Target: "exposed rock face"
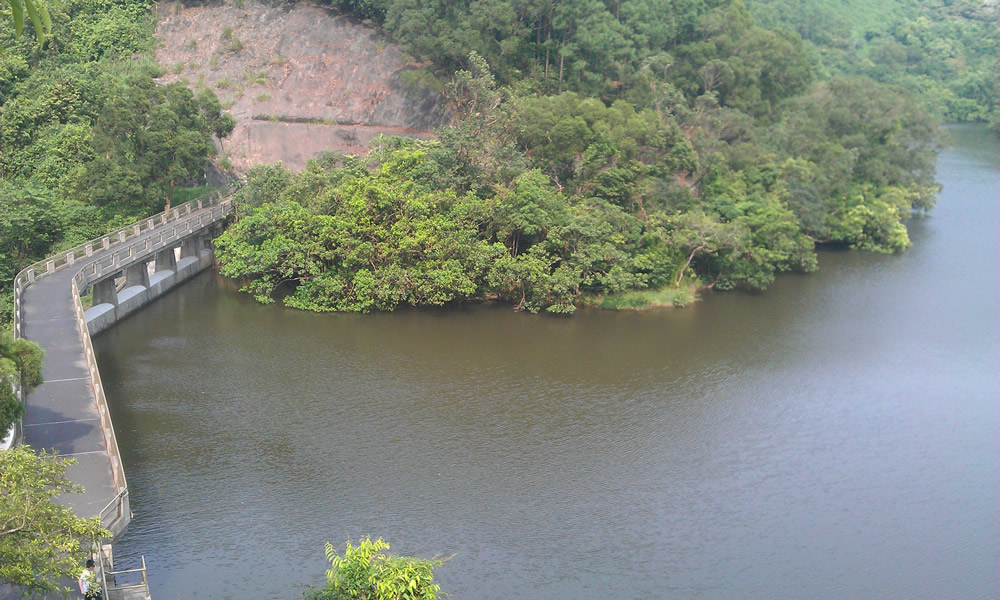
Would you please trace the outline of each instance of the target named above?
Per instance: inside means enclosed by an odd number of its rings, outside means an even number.
[[[451,114],[443,95],[413,82],[405,73],[421,66],[411,62],[374,27],[317,6],[303,3],[267,5],[254,0],[244,0],[243,4],[182,8],[178,5],[161,4],[156,34],[161,43],[154,56],[169,72],[161,81],[187,80],[191,88],[211,87],[238,123],[232,135],[222,142],[225,154],[238,172],[254,164],[280,161],[293,170],[304,168],[307,159],[324,150],[335,150],[350,153],[366,153],[368,142],[381,133],[429,138],[433,130],[449,122]]]

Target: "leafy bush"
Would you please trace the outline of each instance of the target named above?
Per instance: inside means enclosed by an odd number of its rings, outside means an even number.
[[[36,343],[22,339],[14,339],[10,333],[4,333],[0,338],[0,438],[2,438],[21,415],[24,407],[14,393],[14,385],[18,383],[27,391],[42,383],[42,363],[45,353]]]
[[[389,545],[380,538],[374,541],[366,536],[356,547],[348,540],[344,555],[340,556],[332,544],[327,543],[325,549],[326,556],[332,567],[327,573],[327,583],[325,587],[306,596],[308,600],[435,600],[441,587],[433,582],[433,569],[443,564],[444,560],[427,560],[383,554],[382,550],[389,549]]]

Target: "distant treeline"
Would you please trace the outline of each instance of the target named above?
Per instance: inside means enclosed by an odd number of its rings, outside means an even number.
[[[745,3],[726,0],[482,0],[475,2],[448,0],[322,0],[346,12],[381,23],[400,45],[446,73],[462,66],[470,50],[482,55],[504,84],[530,80],[532,92],[549,93],[571,90],[609,100],[625,96],[647,60],[666,52],[671,69],[666,77],[689,95],[715,90],[723,102],[734,93],[744,97],[733,106],[757,116],[768,107],[763,104],[796,92],[804,80],[859,75],[900,86],[917,95],[933,114],[950,121],[981,121],[999,118],[998,6],[978,0],[844,0],[835,4],[825,0],[756,0]],[[739,31],[740,47],[728,47],[719,34],[731,36]],[[709,72],[697,77],[690,67],[709,67]],[[771,67],[762,57],[779,62]]]
[[[791,28],[802,37],[821,77],[827,77],[841,74],[866,76],[880,82],[899,85],[917,96],[935,114],[953,122],[994,120],[1000,126],[1000,49],[1000,6],[979,0],[881,0],[877,2],[854,0],[835,4],[825,0],[758,0],[747,5],[761,24]]]

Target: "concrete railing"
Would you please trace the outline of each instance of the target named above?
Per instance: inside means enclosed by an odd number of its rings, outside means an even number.
[[[97,281],[119,272],[125,267],[149,257],[158,251],[170,246],[177,241],[226,217],[232,210],[231,200],[226,200],[214,206],[207,212],[162,227],[156,231],[152,237],[146,237],[133,243],[126,244],[120,249],[110,255],[89,263],[74,276],[74,283],[80,291]]]
[[[113,247],[125,244],[130,240],[159,227],[175,221],[180,221],[183,217],[208,206],[222,205],[232,201],[222,199],[232,194],[231,190],[223,192],[217,192],[206,198],[191,201],[79,245],[32,264],[19,272],[14,281],[14,337],[21,337],[23,333],[21,327],[21,296],[24,290],[38,279],[43,278],[74,264],[79,260]]]
[[[100,513],[101,522],[114,536],[122,532],[131,519],[127,483],[125,478],[124,469],[116,436],[111,420],[108,406],[90,335],[86,323],[84,311],[75,277],[71,284],[77,325],[83,344],[88,370],[91,376],[93,390],[100,417],[101,427],[111,463],[113,480],[118,492],[115,497]]]
[[[122,461],[84,312],[80,292],[93,283],[112,275],[183,238],[224,218],[232,212],[231,190],[214,194],[208,198],[192,201],[37,262],[22,270],[14,280],[14,334],[16,338],[22,337],[22,295],[25,289],[34,283],[93,255],[118,246],[116,251],[95,261],[88,261],[79,272],[74,275],[71,286],[77,325],[84,348],[106,445],[112,464],[113,478],[118,494],[100,513],[102,524],[116,535],[122,531],[131,518],[128,491]],[[19,422],[15,427],[14,442],[20,441],[23,425]],[[21,389],[16,389],[17,397],[23,404],[24,398]],[[192,214],[205,208],[210,210]]]

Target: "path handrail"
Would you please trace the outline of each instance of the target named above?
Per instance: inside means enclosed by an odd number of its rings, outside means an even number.
[[[88,262],[74,277],[74,281],[81,291],[92,283],[105,278],[110,273],[117,273],[130,264],[172,245],[185,236],[217,221],[231,211],[231,200],[224,200],[211,206],[209,210],[195,217],[180,220],[170,226],[160,226],[155,234],[146,237],[133,243],[124,244],[121,248],[99,260]]]
[[[71,284],[78,327],[80,335],[83,341],[86,361],[92,380],[92,384],[101,421],[101,426],[112,463],[112,471],[115,484],[120,490],[113,501],[101,513],[102,524],[109,529],[112,522],[105,522],[104,513],[113,503],[119,507],[119,517],[126,503],[127,495],[127,485],[116,437],[110,420],[110,416],[94,351],[91,338],[87,329],[85,315],[75,278]]]
[[[141,556],[141,566],[136,569],[114,570],[110,556],[104,553],[103,548],[99,546],[98,550],[101,560],[102,591],[105,598],[113,598],[122,597],[121,592],[127,590],[144,590],[143,598],[149,599],[149,592],[147,574],[147,568],[144,556]],[[121,575],[130,576],[139,573],[139,583],[117,583],[117,576]]]

